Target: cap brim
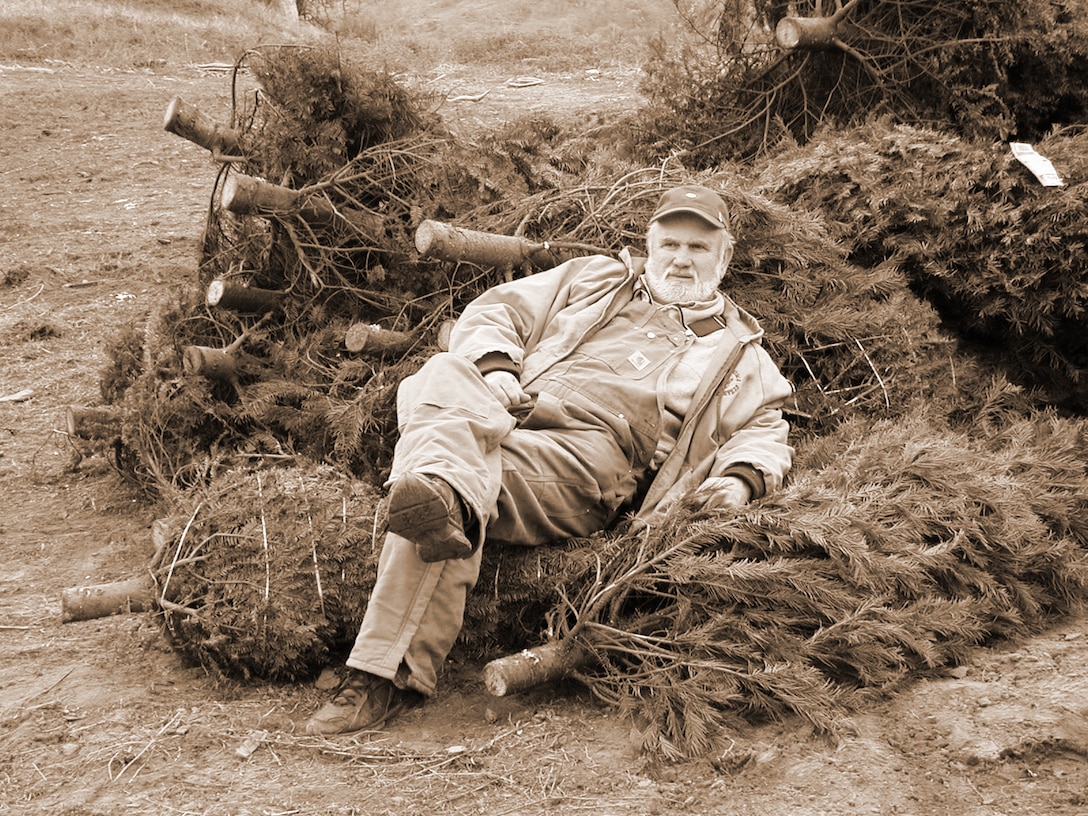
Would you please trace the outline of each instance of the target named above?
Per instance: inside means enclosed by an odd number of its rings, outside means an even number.
[[[726,227],[722,220],[699,209],[677,206],[660,213],[656,213],[650,220],[651,223],[673,215],[684,213],[694,215],[698,217],[705,222],[718,229],[725,229]]]

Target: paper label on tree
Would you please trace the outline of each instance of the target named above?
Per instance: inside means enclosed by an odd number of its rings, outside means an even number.
[[[1010,142],[1010,147],[1015,158],[1031,171],[1043,186],[1053,187],[1064,186],[1064,182],[1056,171],[1051,161],[1037,152],[1029,143]]]

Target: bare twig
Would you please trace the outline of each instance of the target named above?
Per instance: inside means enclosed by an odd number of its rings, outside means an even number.
[[[145,754],[157,743],[160,737],[171,729],[175,729],[180,722],[185,713],[185,710],[180,710],[175,713],[143,747],[137,754],[123,764],[119,771],[115,775],[112,770],[113,760],[111,759],[107,768],[110,781],[115,782]]]

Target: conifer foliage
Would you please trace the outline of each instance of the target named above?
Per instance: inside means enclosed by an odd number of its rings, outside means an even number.
[[[738,720],[800,716],[822,731],[840,731],[847,711],[872,694],[897,688],[905,679],[963,662],[977,644],[1034,631],[1051,617],[1077,608],[1088,585],[1088,470],[1083,453],[1088,426],[1047,414],[1017,420],[988,435],[953,430],[920,409],[894,423],[853,420],[801,451],[798,473],[787,488],[744,511],[710,512],[684,502],[653,528],[638,527],[610,542],[605,568],[567,586],[568,606],[560,610],[559,641],[570,638],[595,658],[577,676],[602,698],[624,708],[643,724],[646,749],[665,757],[692,756],[719,747]]]
[[[160,520],[165,542],[151,563],[165,632],[178,652],[213,671],[244,678],[297,679],[309,676],[330,660],[330,651],[353,636],[352,623],[360,619],[366,602],[366,588],[373,585],[377,550],[372,534],[378,499],[375,490],[326,466],[304,465],[278,468],[244,467],[224,472],[192,498],[191,508]]]
[[[703,43],[660,41],[647,68],[644,90],[649,99],[655,151],[684,151],[688,164],[701,166],[760,153],[784,141],[807,142],[821,127],[854,125],[876,114],[893,117],[900,122],[941,126],[967,138],[1036,140],[1054,125],[1081,122],[1088,111],[1088,32],[1080,0],[712,0],[674,0],[675,5],[703,36]],[[810,44],[793,33],[820,23],[829,33]],[[794,20],[789,37],[780,34]]]
[[[175,650],[210,672],[248,680],[309,681],[323,668],[342,659],[354,640],[376,578],[386,511],[379,489],[336,468],[304,460],[277,467],[251,463],[220,470],[204,485],[190,490],[186,502],[157,522],[162,543],[151,564],[163,628]],[[466,626],[458,648],[472,659],[493,658],[542,633],[547,613],[557,601],[557,584],[586,570],[598,556],[584,541],[531,550],[488,549],[484,556],[478,590],[471,596],[465,612]]]
[[[817,142],[776,155],[761,175],[759,190],[786,205],[820,213],[853,264],[886,269],[937,309],[945,326],[980,352],[998,360],[1008,374],[1026,387],[1043,390],[1048,401],[1082,413],[1088,409],[1088,267],[1085,257],[1088,214],[1088,134],[1081,127],[1058,130],[1037,145],[1038,151],[1051,159],[1065,186],[1045,187],[1013,157],[1007,145],[969,142],[950,134],[881,121],[856,128],[825,132]]]
[[[439,347],[437,327],[488,286],[535,270],[420,257],[412,236],[424,219],[542,242],[568,253],[641,251],[644,226],[663,190],[694,181],[722,192],[738,244],[724,289],[766,328],[765,345],[797,388],[786,408],[799,458],[786,489],[740,511],[710,512],[684,501],[651,527],[628,523],[587,540],[528,550],[487,548],[480,582],[470,597],[460,648],[482,657],[539,643],[547,632],[592,656],[574,675],[641,723],[647,749],[674,758],[716,746],[734,719],[799,716],[831,732],[849,708],[916,675],[961,662],[976,644],[1022,634],[1078,607],[1086,587],[1088,508],[1083,382],[1085,335],[1083,136],[1056,132],[1040,145],[1068,177],[1066,189],[1042,189],[1000,148],[888,120],[835,132],[748,164],[695,167],[673,160],[648,168],[610,148],[621,135],[562,129],[539,115],[467,141],[445,131],[429,100],[401,88],[388,74],[360,69],[317,49],[278,48],[245,54],[261,88],[237,106],[241,155],[221,159],[197,279],[117,343],[102,392],[124,410],[120,463],[127,475],[170,507],[166,539],[153,564],[165,630],[178,650],[211,669],[248,678],[301,679],[312,675],[353,639],[374,581],[384,525],[381,495],[396,439],[396,385]],[[225,207],[224,192],[245,176],[287,187],[294,205],[252,213]],[[204,293],[214,280],[273,292],[277,305],[261,314],[210,304]],[[361,321],[409,338],[396,350],[361,356],[345,348],[346,330]],[[193,347],[232,357],[223,377],[189,368]]]

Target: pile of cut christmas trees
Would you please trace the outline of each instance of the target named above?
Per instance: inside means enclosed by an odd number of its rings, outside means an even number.
[[[470,140],[445,132],[429,101],[382,73],[355,68],[319,50],[271,49],[248,53],[243,61],[260,87],[223,124],[175,99],[166,126],[209,149],[219,161],[198,275],[141,327],[117,336],[101,383],[106,406],[71,412],[70,430],[86,451],[108,447],[123,474],[165,507],[147,587],[151,606],[177,650],[217,671],[248,678],[305,680],[335,659],[354,636],[370,591],[384,527],[381,498],[395,434],[396,384],[443,344],[443,325],[488,285],[583,254],[636,245],[661,190],[686,181],[711,185],[727,199],[738,244],[726,289],[767,328],[766,345],[797,388],[788,410],[798,457],[786,488],[740,511],[710,511],[682,502],[653,530],[615,527],[592,538],[531,549],[486,549],[483,576],[472,596],[459,649],[486,664],[485,683],[500,695],[551,677],[573,676],[610,704],[638,714],[648,750],[666,758],[710,750],[744,719],[797,716],[832,732],[862,700],[961,661],[979,644],[1027,634],[1079,609],[1088,581],[1088,481],[1085,384],[1088,278],[1085,266],[1087,134],[1058,132],[1037,146],[1066,178],[1064,187],[1045,187],[1000,144],[968,142],[946,133],[881,123],[839,132],[743,167],[647,169],[618,154],[623,125],[604,135],[534,117]]]

